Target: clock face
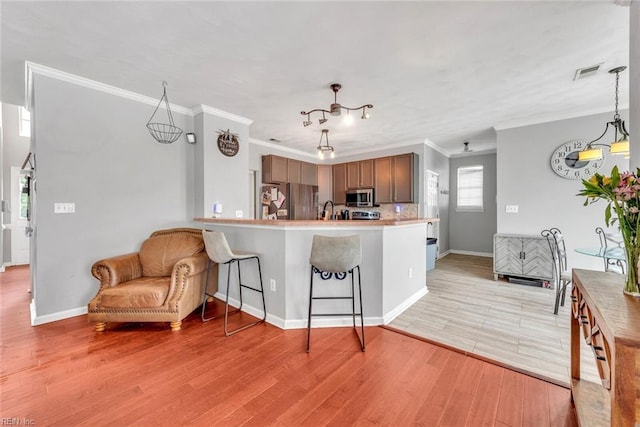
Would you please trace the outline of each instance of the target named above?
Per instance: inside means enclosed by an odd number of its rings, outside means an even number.
[[[574,140],[563,144],[556,149],[553,153],[550,160],[550,165],[553,171],[558,175],[567,179],[587,179],[597,172],[604,164],[604,159],[598,160],[582,161],[578,160],[579,151],[583,150],[589,143],[585,140]]]

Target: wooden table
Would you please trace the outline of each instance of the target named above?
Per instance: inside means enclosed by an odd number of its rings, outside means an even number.
[[[640,300],[623,294],[624,276],[614,273],[577,269],[573,269],[571,340],[571,356],[572,396],[575,406],[579,426],[631,426],[640,425]],[[596,384],[580,379],[580,331],[593,350],[602,384]]]

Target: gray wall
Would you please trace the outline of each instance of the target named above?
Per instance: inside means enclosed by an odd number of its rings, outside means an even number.
[[[440,214],[438,249],[440,254],[449,251],[451,247],[450,242],[450,223],[449,219],[450,213],[450,189],[451,185],[450,176],[450,158],[425,144],[423,150],[423,155],[421,156],[422,174],[421,198],[424,198],[424,171],[429,170],[439,174],[439,216]],[[434,236],[429,231],[428,236]]]
[[[594,230],[598,226],[604,227],[604,205],[601,201],[587,207],[583,207],[584,199],[575,195],[582,189],[581,181],[564,179],[556,175],[550,167],[550,158],[553,151],[567,141],[579,139],[591,140],[601,134],[607,121],[611,120],[614,112],[606,113],[510,129],[498,130],[497,135],[497,231],[501,233],[539,234],[541,230],[552,227],[558,227],[566,237],[569,267],[599,269],[603,266],[601,260],[578,254],[574,252],[575,247],[598,246],[599,242]],[[608,175],[615,163],[622,170],[627,170],[629,162],[621,156],[606,155],[606,162],[600,172]],[[519,205],[519,214],[505,214],[505,205]],[[622,110],[620,115],[626,120],[629,112]]]
[[[2,104],[2,167],[3,199],[10,203],[11,198],[11,167],[21,167],[25,159],[29,152],[30,138],[19,136],[19,106],[8,104]],[[11,230],[3,230],[3,257],[0,261],[0,264],[11,261]],[[2,219],[3,224],[11,224],[11,216],[10,212],[5,212]]]
[[[35,227],[35,272],[34,295],[37,317],[83,308],[98,289],[98,282],[90,274],[91,264],[102,258],[137,251],[142,242],[153,230],[190,224],[193,210],[193,172],[194,147],[181,139],[172,144],[160,144],[150,136],[145,125],[154,108],[148,105],[36,74],[34,78],[34,97],[33,118],[35,123],[34,146],[37,154]],[[54,202],[75,202],[76,214],[53,214]],[[193,127],[193,118],[174,113],[175,124],[185,130]]]
[[[637,0],[631,3],[630,24],[630,38],[629,61],[630,82],[629,86],[630,96],[630,112],[629,117],[635,118],[627,123],[629,132],[631,136],[630,141],[630,164],[633,169],[640,167],[640,138],[637,136],[640,135],[640,1]]]
[[[449,232],[451,250],[464,251],[491,254],[493,250],[493,236],[496,232],[497,226],[496,201],[496,153],[452,158],[450,162],[450,180],[451,186],[450,193]],[[457,168],[474,165],[483,165],[483,212],[456,212],[457,196]]]

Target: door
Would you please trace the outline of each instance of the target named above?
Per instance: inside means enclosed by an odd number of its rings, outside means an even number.
[[[439,174],[429,170],[425,170],[425,184],[424,211],[424,217],[429,218],[439,218]],[[427,237],[439,238],[439,222],[435,221],[428,225],[427,232]]]
[[[27,186],[27,176],[20,173],[20,167],[11,167],[11,204],[10,208],[11,218],[11,224],[6,227],[10,229],[11,243],[11,265],[29,264],[29,238],[26,233],[27,228],[29,225],[28,217],[29,201],[29,196]]]

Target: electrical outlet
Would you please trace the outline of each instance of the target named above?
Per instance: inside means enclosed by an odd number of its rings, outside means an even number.
[[[277,291],[276,290],[276,280],[274,279],[270,279],[270,290],[273,292]]]
[[[505,213],[518,213],[518,205],[506,205]]]
[[[413,270],[410,266],[408,270],[408,276],[411,280],[413,274]]]
[[[236,218],[242,218],[243,216],[243,211],[241,210],[236,210],[235,213]]]

